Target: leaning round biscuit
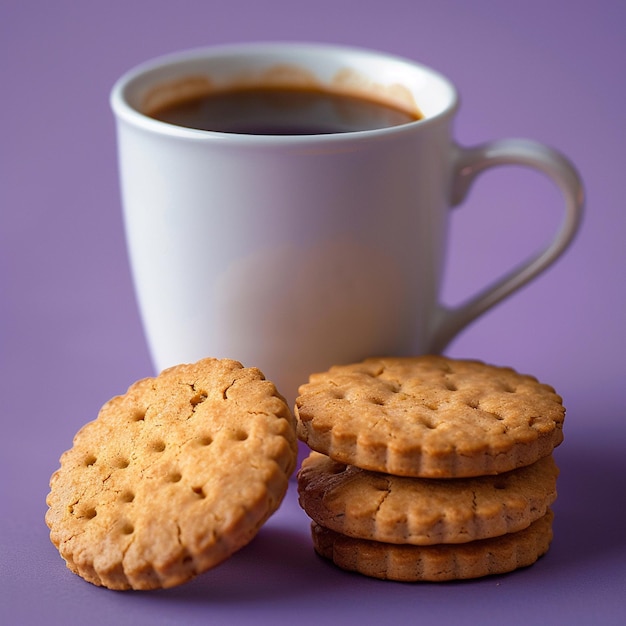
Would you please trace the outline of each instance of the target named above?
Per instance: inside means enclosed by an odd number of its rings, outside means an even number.
[[[279,507],[296,464],[297,446],[293,416],[282,397],[260,371],[231,360],[204,359],[198,363],[173,367],[152,378],[138,381],[122,396],[115,397],[103,406],[96,419],[86,425],[75,435],[73,447],[62,455],[59,468],[51,477],[46,521],[50,529],[50,537],[71,570],[91,583],[115,589],[149,589],[175,586],[216,565],[249,542],[267,518]]]
[[[319,555],[331,561],[340,568],[380,579],[407,582],[429,581],[437,582],[467,579],[506,573],[531,565],[548,551],[552,538],[553,511],[549,511],[525,530],[494,538],[453,545],[442,544],[429,546],[387,544],[348,537],[322,527],[313,522],[311,526],[314,548]]]
[[[519,374],[510,368],[498,367],[476,361],[456,360],[438,356],[397,358],[372,358],[356,364],[333,367],[326,372],[312,375],[308,383],[301,386],[296,403],[297,430],[299,438],[313,449],[341,462],[366,469],[398,475],[437,478],[456,478],[500,473],[530,464],[549,454],[563,439],[562,431],[565,412],[561,399],[551,387],[531,376]]]
[[[348,536],[388,543],[422,545],[462,543],[498,536],[522,530],[544,515],[556,498],[557,467],[551,455],[531,465],[498,475],[444,480],[394,476],[365,470],[334,461],[322,454],[312,452],[303,462],[298,474],[299,503],[310,518],[322,526]]]

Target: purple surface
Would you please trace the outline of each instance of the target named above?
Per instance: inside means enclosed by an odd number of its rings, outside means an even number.
[[[315,623],[331,620],[347,623],[527,624],[626,624],[625,456],[626,426],[623,389],[624,315],[626,311],[623,184],[626,96],[624,81],[626,4],[618,0],[529,0],[512,2],[447,0],[377,2],[325,0],[304,4],[282,0],[184,1],[43,2],[6,0],[0,5],[0,124],[0,387],[2,431],[0,459],[0,624],[182,624]],[[553,546],[547,556],[527,571],[465,583],[410,585],[376,581],[338,571],[312,555],[306,520],[291,491],[282,508],[248,547],[217,569],[180,588],[158,593],[117,593],[93,587],[67,571],[51,543],[43,520],[48,479],[77,428],[94,417],[102,402],[152,371],[132,291],[121,222],[113,120],[107,97],[114,80],[134,64],[163,53],[207,44],[255,40],[327,41],[385,50],[428,63],[454,79],[463,95],[456,136],[464,145],[507,136],[530,137],[558,147],[576,163],[587,185],[588,207],[581,234],[566,255],[548,273],[471,326],[450,348],[449,354],[514,366],[557,387],[568,408],[565,443],[555,453],[561,469]],[[454,214],[445,297],[454,303],[543,243],[560,220],[560,196],[541,176],[518,170],[501,170],[479,180],[466,204]]]

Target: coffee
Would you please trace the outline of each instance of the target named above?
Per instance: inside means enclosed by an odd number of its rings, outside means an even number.
[[[308,135],[342,133],[375,129],[396,126],[419,120],[421,116],[416,112],[410,112],[382,102],[320,89],[298,88],[254,87],[212,92],[195,98],[178,101],[151,112],[150,117],[175,125],[202,130],[255,135]]]

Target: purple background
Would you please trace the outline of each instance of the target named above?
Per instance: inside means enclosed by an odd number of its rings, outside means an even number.
[[[310,623],[394,623],[569,624],[617,624],[626,622],[625,447],[624,382],[624,192],[626,5],[622,0],[472,0],[320,0],[304,4],[293,0],[67,1],[3,0],[0,6],[0,240],[0,420],[0,622],[4,624],[89,624]],[[474,357],[526,371],[557,387],[568,408],[565,443],[554,453],[561,468],[553,545],[547,556],[529,570],[466,583],[406,585],[372,580],[339,571],[313,556],[306,517],[298,508],[292,488],[284,504],[251,545],[218,568],[177,589],[147,594],[116,593],[91,586],[67,571],[51,543],[43,520],[48,479],[77,428],[94,417],[102,403],[152,371],[132,289],[121,222],[113,120],[107,97],[114,80],[133,65],[163,53],[210,44],[261,40],[323,41],[377,48],[425,62],[453,78],[463,95],[456,136],[464,145],[507,136],[531,137],[559,148],[575,162],[587,186],[588,206],[581,234],[564,257],[545,275],[472,325],[448,350],[452,356]],[[445,299],[454,303],[546,242],[561,221],[561,199],[542,176],[519,169],[501,169],[482,177],[453,219]]]

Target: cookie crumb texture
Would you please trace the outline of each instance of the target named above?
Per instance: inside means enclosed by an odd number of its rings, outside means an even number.
[[[51,477],[46,518],[52,541],[71,570],[93,584],[119,589],[151,589],[175,586],[218,564],[249,542],[281,502],[296,464],[297,448],[294,419],[285,401],[258,369],[245,367],[233,360],[204,359],[198,363],[173,367],[154,377],[138,381],[122,396],[115,397],[103,406],[97,418],[83,427],[74,438],[73,447],[61,456],[60,467]]]
[[[308,383],[300,387],[296,405],[298,437],[310,447],[338,461],[375,471],[397,475],[433,478],[453,478],[497,474],[528,465],[549,454],[564,440],[562,431],[565,413],[561,398],[554,389],[531,376],[519,374],[510,368],[492,366],[478,361],[458,360],[435,356],[398,358],[371,358],[360,363],[333,367],[326,372],[311,375]]]

